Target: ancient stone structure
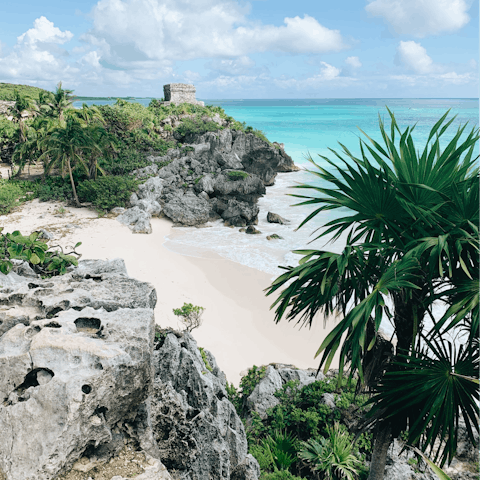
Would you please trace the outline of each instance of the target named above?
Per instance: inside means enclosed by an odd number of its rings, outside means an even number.
[[[194,86],[195,85],[175,83],[164,85],[164,100],[163,105],[168,105],[172,103],[176,104],[187,103],[197,105],[204,106],[204,102],[196,100],[195,95],[196,90]]]

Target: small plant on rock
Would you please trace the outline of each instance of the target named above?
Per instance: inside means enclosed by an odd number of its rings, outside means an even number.
[[[185,303],[181,308],[173,309],[174,315],[178,316],[184,325],[187,332],[191,332],[202,324],[202,319],[201,317],[205,309],[204,307],[196,306],[190,303]]]

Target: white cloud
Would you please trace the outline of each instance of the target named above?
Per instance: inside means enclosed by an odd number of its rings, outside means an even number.
[[[40,43],[64,44],[73,38],[73,34],[67,30],[63,32],[45,17],[41,16],[34,21],[34,27],[18,37],[17,40],[19,45],[26,45],[35,46]]]
[[[321,53],[338,51],[347,47],[339,31],[326,28],[314,18],[307,15],[303,17],[285,18],[282,26],[265,25],[249,22],[247,18],[248,8],[242,6],[234,0],[100,0],[92,11],[94,27],[83,39],[101,50],[102,57],[117,65],[125,65],[134,60],[186,60],[198,58],[218,58],[226,60],[228,69],[228,59],[247,56],[249,53],[271,51],[286,53]]]
[[[207,63],[205,66],[210,69],[224,74],[232,75],[236,75],[245,74],[255,66],[255,62],[247,56],[241,56],[241,57],[230,59],[215,59]]]
[[[408,69],[419,74],[427,74],[437,72],[442,68],[438,65],[436,65],[428,54],[425,48],[419,43],[412,41],[401,41],[398,46],[395,59],[395,63],[399,65],[403,65]]]
[[[362,64],[357,56],[350,56],[352,57],[347,57],[345,61],[346,64],[353,68],[359,68],[363,65]]]
[[[34,27],[18,37],[16,44],[10,53],[0,59],[0,77],[8,79],[57,80],[63,78],[75,69],[65,62],[66,50],[59,46],[72,39],[73,35],[70,31],[62,31],[46,18],[42,16],[34,21]]]
[[[421,38],[430,35],[435,35],[453,32],[460,29],[468,23],[470,19],[467,13],[469,6],[466,0],[370,0],[368,4],[365,8],[367,12],[374,16],[383,17],[386,22],[389,23],[398,34],[406,34]]]

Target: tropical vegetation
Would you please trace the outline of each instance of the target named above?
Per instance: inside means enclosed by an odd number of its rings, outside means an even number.
[[[293,195],[302,200],[300,204],[317,207],[302,223],[301,228],[322,211],[337,210],[341,215],[327,223],[316,239],[345,240],[345,247],[341,253],[312,249],[295,251],[302,256],[298,267],[285,267],[286,272],[273,282],[267,294],[279,294],[274,304],[277,322],[284,319],[311,326],[318,311],[326,316],[340,313],[343,318],[334,326],[318,349],[317,356],[321,355],[320,366],[327,371],[338,353],[340,378],[347,371],[350,379],[359,376],[359,387],[370,395],[370,409],[363,425],[374,433],[375,440],[369,480],[383,479],[387,450],[393,438],[404,435],[408,444],[443,464],[452,460],[456,450],[458,424],[463,417],[471,442],[478,431],[479,321],[479,238],[478,129],[461,125],[446,146],[440,144],[455,118],[447,120],[448,112],[431,128],[426,144],[419,150],[415,145],[412,126],[401,130],[390,110],[390,129],[379,119],[382,144],[365,134],[359,145],[360,155],[355,155],[340,143],[341,151],[330,150],[334,159],[321,155],[322,165],[309,158],[313,165],[312,176],[317,182],[295,186],[313,193]],[[382,322],[391,322],[393,337],[386,339],[381,329]],[[438,305],[444,306],[441,314],[434,307]]]
[[[124,206],[132,192],[139,186],[130,175],[132,171],[149,165],[148,156],[153,154],[159,156],[164,155],[170,148],[179,147],[193,135],[228,128],[250,132],[262,138],[263,133],[236,121],[232,117],[228,117],[221,107],[185,104],[165,106],[153,99],[148,107],[118,99],[114,105],[90,106],[84,104],[82,108],[72,108],[73,91],[63,88],[61,81],[54,92],[30,90],[18,86],[7,97],[15,101],[9,112],[13,122],[0,115],[0,157],[11,165],[12,183],[19,182],[19,188],[9,190],[4,196],[10,198],[13,191],[17,192],[17,198],[9,202],[9,209],[33,195],[43,200],[66,200],[78,205],[86,201],[99,210],[105,211],[115,206]],[[31,195],[25,195],[24,185],[18,180],[25,168],[34,164],[43,168],[43,177],[28,188]],[[12,89],[0,86],[0,94]]]
[[[357,441],[354,442],[355,433],[351,431],[354,424],[360,420],[368,408],[364,405],[368,398],[366,395],[356,394],[356,380],[349,382],[330,373],[323,380],[319,380],[300,388],[298,381],[288,381],[275,394],[278,404],[268,409],[264,419],[247,404],[247,399],[267,373],[267,366],[258,367],[254,366],[242,378],[238,389],[227,383],[227,392],[239,415],[244,421],[250,452],[258,460],[262,473],[262,479],[274,474],[283,475],[278,472],[288,472],[287,479],[293,476],[324,479],[330,473],[332,479],[342,478],[342,472],[348,472],[351,479],[365,479],[368,473],[365,464],[372,451],[371,433],[359,433]],[[317,449],[318,457],[308,457],[312,445],[321,447]],[[335,408],[325,403],[325,395],[335,403]]]

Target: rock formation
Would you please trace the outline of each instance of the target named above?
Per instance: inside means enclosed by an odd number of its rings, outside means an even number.
[[[154,327],[153,309],[156,302],[156,293],[151,285],[128,277],[122,260],[117,260],[108,262],[85,261],[66,275],[46,279],[36,278],[26,269],[27,276],[16,273],[1,277],[0,302],[2,308],[0,324],[0,432],[0,470],[8,480],[46,480],[67,469],[82,455],[107,457],[124,446],[125,424],[141,421],[153,379],[152,362]],[[156,445],[147,435],[136,440],[150,453],[155,453]]]
[[[252,225],[258,223],[257,199],[266,193],[265,186],[273,185],[277,172],[295,171],[297,167],[283,149],[270,145],[252,134],[226,129],[215,133],[209,132],[202,135],[189,135],[183,141],[189,142],[181,149],[172,149],[163,157],[150,156],[151,165],[136,171],[137,178],[151,176],[130,199],[132,210],[121,215],[118,220],[128,225],[136,233],[150,233],[149,218],[155,215],[165,215],[177,223],[190,226],[199,225],[218,218],[222,218],[231,225],[240,226]]]
[[[191,334],[174,332],[157,338],[154,349],[155,328],[153,312],[156,302],[156,292],[151,285],[128,277],[123,260],[82,261],[63,276],[42,279],[25,263],[16,261],[9,275],[0,275],[0,480],[53,480],[60,474],[64,480],[78,479],[78,472],[122,472],[115,479],[131,478],[129,472],[144,480],[172,480],[166,466],[182,478],[192,480],[211,479],[258,480],[259,468],[255,459],[247,454],[247,443],[243,425],[225,391],[226,380],[209,351],[201,354]],[[138,466],[134,471],[114,467],[129,458]]]
[[[234,478],[238,480],[256,479],[259,475],[259,468],[255,459],[247,454],[247,443],[243,424],[229,400],[225,389],[226,377],[219,369],[213,356],[209,352],[204,351],[206,362],[202,357],[195,341],[189,333],[168,333],[157,343],[154,355],[155,375],[151,415],[153,428],[160,452],[160,457],[170,472],[174,472],[183,479],[193,480],[224,479]]]
[[[325,378],[323,374],[313,369],[301,370],[291,365],[277,364],[272,364],[267,367],[265,374],[246,401],[247,412],[256,411],[262,420],[267,417],[267,409],[273,407],[280,402],[274,394],[288,381],[298,381],[298,388],[301,388],[312,383],[317,380],[322,380]]]

